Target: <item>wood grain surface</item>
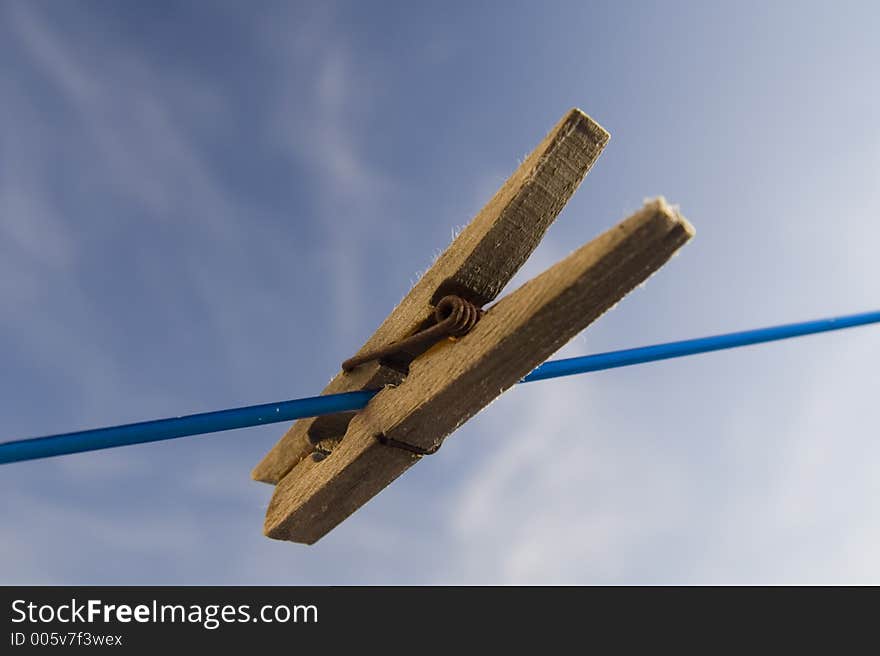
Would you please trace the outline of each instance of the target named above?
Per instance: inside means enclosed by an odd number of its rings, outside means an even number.
[[[664,264],[693,234],[692,226],[661,198],[656,200],[493,305],[472,331],[458,340],[444,340],[413,361],[405,378],[399,384],[382,389],[349,423],[344,436],[329,456],[317,464],[309,458],[300,460],[279,482],[268,509],[264,529],[268,537],[307,543],[315,542],[390,483],[421,457],[379,442],[377,435],[427,449],[437,445],[450,433],[555,352],[559,348]]]
[[[445,294],[455,293],[481,306],[493,300],[526,260],[601,153],[609,138],[608,133],[579,109],[572,109],[565,115],[416,284],[357,353],[399,340],[417,331],[431,315],[435,303]],[[255,480],[276,484],[312,451],[314,442],[323,441],[322,446],[332,449],[345,431],[354,413],[298,420],[251,472]],[[393,367],[371,361],[350,372],[339,372],[322,392],[327,394],[366,389],[378,389],[403,382],[406,367]]]

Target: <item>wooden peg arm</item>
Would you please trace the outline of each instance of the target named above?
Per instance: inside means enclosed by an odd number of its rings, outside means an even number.
[[[441,440],[527,374],[665,263],[693,234],[692,226],[662,199],[657,199],[623,222],[598,237],[494,305],[470,333],[458,340],[440,343],[413,362],[407,377],[399,386],[383,389],[353,418],[343,439],[328,458],[318,464],[305,458],[279,482],[268,509],[264,530],[268,537],[307,543],[315,542],[371,498],[420,458],[413,453],[378,442],[377,435],[425,449],[437,446]]]
[[[358,353],[391,343],[414,333],[431,314],[431,305],[448,293],[457,294],[481,306],[493,300],[526,260],[601,153],[609,138],[608,133],[580,109],[571,109],[557,124],[389,315]],[[315,441],[342,437],[353,413],[298,420],[253,470],[252,477],[256,480],[275,484],[313,449],[309,436]],[[352,371],[338,373],[324,390],[324,394],[378,388],[400,382],[405,376],[399,371],[372,361]]]

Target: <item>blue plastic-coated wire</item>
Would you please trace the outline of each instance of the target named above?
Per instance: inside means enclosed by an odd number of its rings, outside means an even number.
[[[362,409],[377,391],[358,391],[339,394],[327,395],[142,422],[117,426],[0,443],[0,464],[209,433],[321,415]],[[880,322],[880,310],[864,313],[744,331],[546,362],[524,378],[523,383],[638,364],[859,326]]]
[[[371,390],[312,397],[244,407],[141,422],[116,426],[0,443],[0,464],[43,458],[81,452],[164,440],[273,423],[363,408],[377,391]]]
[[[749,330],[610,352],[545,362],[521,381],[529,382],[626,366],[744,346],[876,323],[880,322],[880,310],[863,313]]]

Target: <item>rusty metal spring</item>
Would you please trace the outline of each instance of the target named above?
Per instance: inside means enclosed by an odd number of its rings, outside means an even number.
[[[435,324],[404,339],[351,358],[342,363],[343,371],[350,371],[360,365],[373,360],[385,358],[403,351],[421,351],[445,337],[460,337],[468,333],[481,318],[483,311],[472,303],[458,296],[450,295],[444,297],[437,303],[434,313]]]

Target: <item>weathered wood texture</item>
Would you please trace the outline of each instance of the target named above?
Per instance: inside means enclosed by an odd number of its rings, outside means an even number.
[[[429,449],[537,366],[659,268],[694,234],[691,225],[661,199],[657,199],[629,218],[581,248],[491,307],[472,331],[456,341],[444,340],[413,361],[407,376],[399,385],[382,389],[350,423],[344,437],[329,457],[319,463],[305,458],[279,482],[269,507],[264,528],[268,537],[310,543],[319,539],[411,466],[419,457],[409,452],[379,443],[377,435]]]
[[[431,315],[433,304],[446,294],[455,293],[481,306],[493,300],[526,260],[600,154],[609,137],[606,131],[580,110],[572,109],[560,121],[424,275],[363,346],[359,353],[396,341],[414,333]],[[340,416],[303,419],[295,423],[252,472],[253,479],[275,484],[313,449],[308,438],[334,441],[342,435],[352,414]],[[350,372],[339,372],[322,393],[326,394],[365,389],[376,389],[403,381],[402,371],[372,361]]]

